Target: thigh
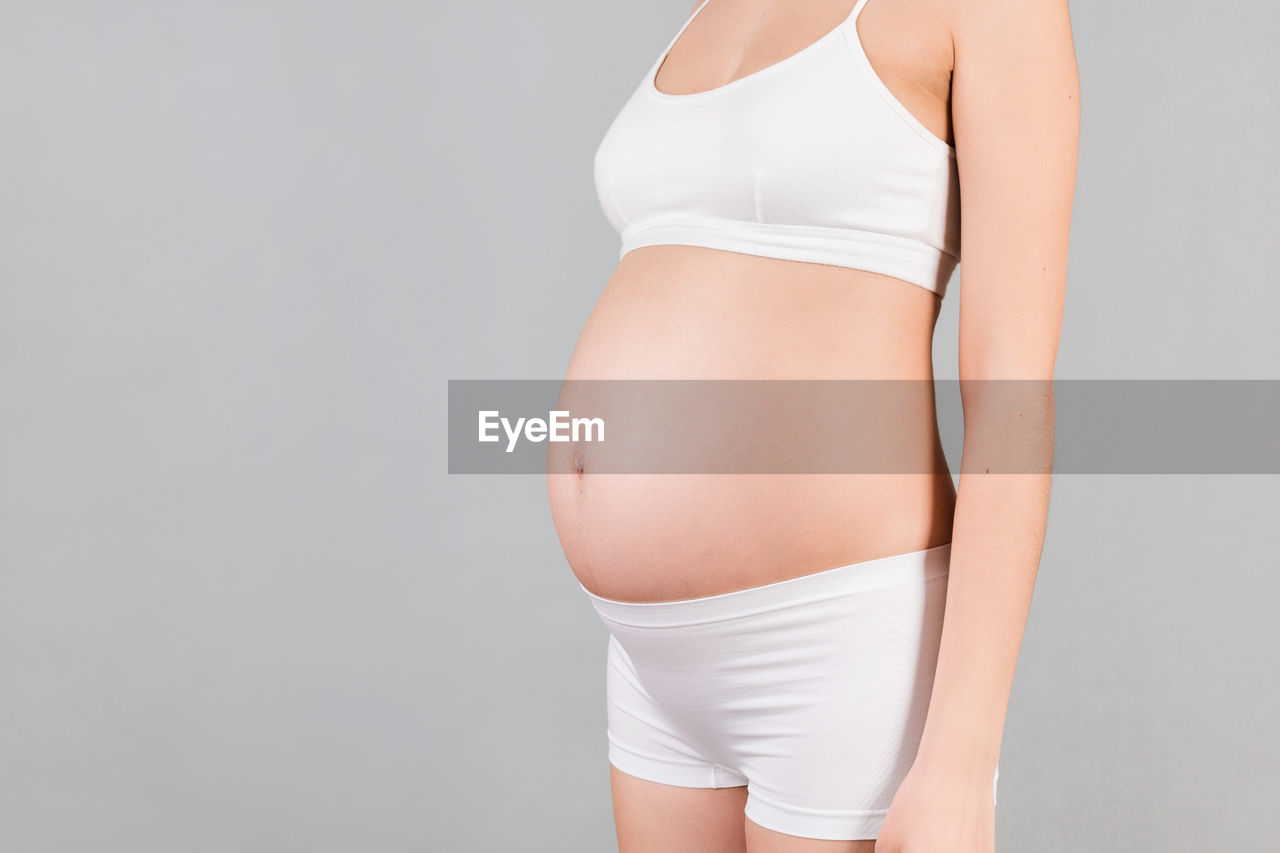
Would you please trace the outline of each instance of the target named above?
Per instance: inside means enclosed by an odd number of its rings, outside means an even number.
[[[745,822],[746,853],[874,853],[876,841],[872,840],[824,840],[800,837],[786,834],[765,828],[747,818]]]
[[[746,853],[744,806],[747,795],[747,786],[716,788],[693,788],[668,785],[637,778],[610,766],[613,806],[620,853]]]

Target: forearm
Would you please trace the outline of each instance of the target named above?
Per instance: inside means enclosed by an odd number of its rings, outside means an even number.
[[[965,457],[958,492],[943,629],[930,705],[918,758],[923,763],[989,780],[998,759],[1008,701],[1039,562],[1048,507],[1052,448],[1052,395],[1030,405],[1034,410],[1014,413],[1012,427],[993,428],[979,417],[965,419],[978,422],[972,430],[967,426]],[[981,445],[995,443],[1007,448],[1011,440],[1020,445],[1018,473],[987,473],[989,459]]]

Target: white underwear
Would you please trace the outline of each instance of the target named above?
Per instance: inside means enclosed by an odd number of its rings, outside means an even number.
[[[625,602],[602,598],[583,588],[610,632],[606,675],[608,760],[617,770],[643,779],[683,787],[716,788],[747,785],[745,816],[765,828],[801,837],[836,840],[876,839],[893,796],[914,760],[927,712],[942,627],[951,546],[945,546],[859,563],[721,595],[667,602]]]

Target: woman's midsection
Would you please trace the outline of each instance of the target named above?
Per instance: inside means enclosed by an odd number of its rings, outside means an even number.
[[[929,548],[949,541],[955,494],[938,438],[931,394],[931,338],[937,314],[937,297],[913,284],[861,271],[682,246],[653,246],[626,254],[593,310],[578,340],[566,375],[566,388],[581,380],[898,380],[862,383],[767,382],[757,386],[770,402],[795,398],[824,411],[819,417],[760,409],[749,412],[751,439],[765,436],[779,446],[775,465],[759,464],[759,445],[738,469],[718,461],[699,466],[701,448],[726,441],[700,443],[677,429],[690,427],[686,382],[668,394],[665,383],[606,383],[616,411],[628,410],[630,436],[676,464],[620,468],[605,446],[586,442],[550,445],[547,481],[553,519],[571,569],[586,588],[603,597],[629,601],[665,601],[719,594],[879,557]],[[754,394],[754,383],[706,383],[711,400],[724,393],[728,410]],[[827,474],[821,460],[832,449],[858,448],[857,462]],[[828,386],[859,413],[849,417],[824,389]],[[636,385],[645,385],[643,399],[616,405]],[[829,429],[808,429],[808,423],[826,419]],[[892,459],[892,464],[867,466],[865,460]]]

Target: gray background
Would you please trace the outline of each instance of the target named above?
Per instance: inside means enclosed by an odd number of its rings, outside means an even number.
[[[556,378],[616,259],[617,239],[595,205],[590,158],[609,121],[694,4],[290,2],[5,3],[0,51],[0,848],[9,851],[600,851],[614,848],[606,771],[603,692],[604,632],[560,554],[539,477],[447,477],[444,406],[447,378]],[[1278,836],[1275,537],[1276,477],[1066,477],[1057,482],[1042,570],[1011,703],[1001,767],[999,834],[1003,851],[1220,851],[1259,848]],[[1073,6],[1084,113],[1061,377],[1275,378],[1278,367],[1275,233],[1280,11],[1266,0],[1159,6],[1129,0]],[[954,376],[957,294],[950,295],[938,330],[938,374]]]

